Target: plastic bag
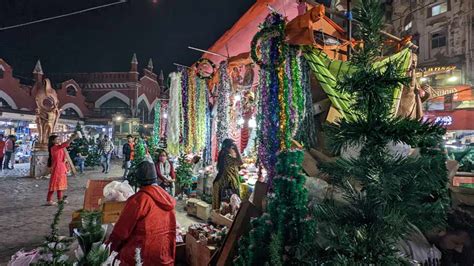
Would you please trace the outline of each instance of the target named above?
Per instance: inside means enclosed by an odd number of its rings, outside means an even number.
[[[36,249],[27,252],[22,249],[21,250],[15,253],[11,258],[11,259],[7,265],[10,266],[27,266],[38,261],[41,258],[40,251]]]
[[[103,190],[103,193],[105,201],[125,201],[131,196],[135,193],[134,192],[133,188],[129,185],[128,181],[120,182],[116,181],[112,181],[112,182],[105,186]]]

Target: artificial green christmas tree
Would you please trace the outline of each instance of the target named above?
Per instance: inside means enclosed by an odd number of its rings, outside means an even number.
[[[92,167],[100,165],[100,155],[98,150],[98,146],[93,139],[88,139],[86,138],[81,124],[77,123],[75,128],[75,132],[81,132],[82,138],[75,139],[70,145],[68,149],[70,157],[75,163],[75,159],[78,153],[81,153],[82,156],[87,156],[85,162],[85,166]]]
[[[338,90],[350,96],[354,101],[351,107],[351,118],[342,118],[338,122],[326,126],[325,131],[329,139],[329,146],[336,155],[346,150],[356,150],[356,156],[342,157],[335,162],[322,165],[322,171],[330,176],[332,182],[343,194],[345,202],[341,203],[330,200],[317,205],[313,214],[317,221],[318,234],[316,236],[314,258],[315,264],[336,265],[400,265],[408,262],[398,254],[397,243],[410,233],[412,224],[424,231],[429,230],[444,223],[449,202],[447,186],[448,181],[444,155],[441,148],[442,135],[446,132],[441,126],[409,118],[395,117],[393,113],[394,91],[408,81],[397,62],[389,62],[386,67],[378,69],[372,66],[379,58],[384,40],[379,33],[383,25],[383,15],[380,0],[361,1],[355,15],[360,22],[357,36],[363,41],[363,45],[355,48],[351,62],[354,71],[338,84]],[[394,151],[397,145],[406,145],[420,149],[419,155],[414,156]]]
[[[274,193],[269,196],[268,207],[268,211],[258,218],[252,221],[252,228],[248,236],[243,237],[240,241],[239,246],[239,255],[235,262],[238,265],[304,265],[309,263],[306,259],[310,257],[307,253],[306,243],[314,242],[313,235],[314,222],[308,218],[307,199],[307,192],[304,186],[306,177],[301,168],[304,154],[301,150],[292,150],[290,151],[285,151],[278,155],[277,174],[273,181],[273,185]]]
[[[135,144],[134,149],[134,158],[131,165],[130,172],[127,178],[129,182],[129,184],[137,190],[138,189],[137,176],[136,177],[137,166],[146,159],[146,146],[144,140],[141,138],[139,138],[137,143]]]
[[[185,154],[182,154],[179,158],[179,164],[176,170],[177,185],[180,187],[181,191],[185,191],[190,189],[193,183],[192,178],[192,165],[187,159]]]

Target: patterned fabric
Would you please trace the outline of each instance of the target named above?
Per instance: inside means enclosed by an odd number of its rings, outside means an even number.
[[[223,172],[218,174],[214,182],[213,187],[213,199],[212,203],[213,209],[219,209],[222,200],[221,197],[222,191],[226,189],[232,189],[235,193],[239,195],[240,183],[239,171],[239,167],[243,164],[242,160],[239,158],[235,158],[227,154],[225,161],[225,166]]]

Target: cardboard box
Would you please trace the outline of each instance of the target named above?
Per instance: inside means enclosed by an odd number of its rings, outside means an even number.
[[[208,246],[195,239],[189,232],[186,236],[186,259],[189,266],[208,266],[212,256],[216,249],[213,247]]]
[[[113,181],[113,180],[109,179],[106,179],[102,180],[89,180],[87,181],[86,190],[84,196],[84,204],[83,209],[89,211],[100,210],[100,201],[103,197],[103,190],[106,185]]]
[[[82,210],[77,210],[72,213],[72,218],[70,223],[69,224],[69,231],[71,238],[73,235],[73,230],[80,227],[81,225],[81,214]]]
[[[203,201],[198,201],[196,204],[196,210],[197,208],[196,215],[197,217],[205,221],[207,221],[209,218],[210,217],[211,205]]]
[[[192,199],[188,199],[186,203],[186,210],[188,215],[196,216],[197,214],[197,204],[199,201],[199,200],[195,198],[190,198]]]
[[[104,202],[102,205],[102,223],[105,224],[116,223],[118,220],[122,211],[125,206],[126,202]]]
[[[230,229],[232,225],[233,222],[234,221],[222,215],[215,210],[212,210],[211,213],[211,218],[212,222],[218,225],[225,226],[229,228]]]

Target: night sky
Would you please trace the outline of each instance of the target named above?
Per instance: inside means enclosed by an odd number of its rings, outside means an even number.
[[[202,55],[198,52],[187,49],[188,45],[207,49],[249,9],[255,0],[131,0],[127,3],[69,17],[0,32],[0,57],[6,60],[14,69],[14,74],[30,78],[36,59],[41,59],[45,73],[95,72],[108,71],[128,71],[132,54],[137,53],[140,71],[147,63],[149,57],[153,59],[156,73],[163,69],[165,74],[175,70],[174,62],[189,65]],[[116,1],[112,0],[0,0],[0,28],[47,17],[54,16]]]

